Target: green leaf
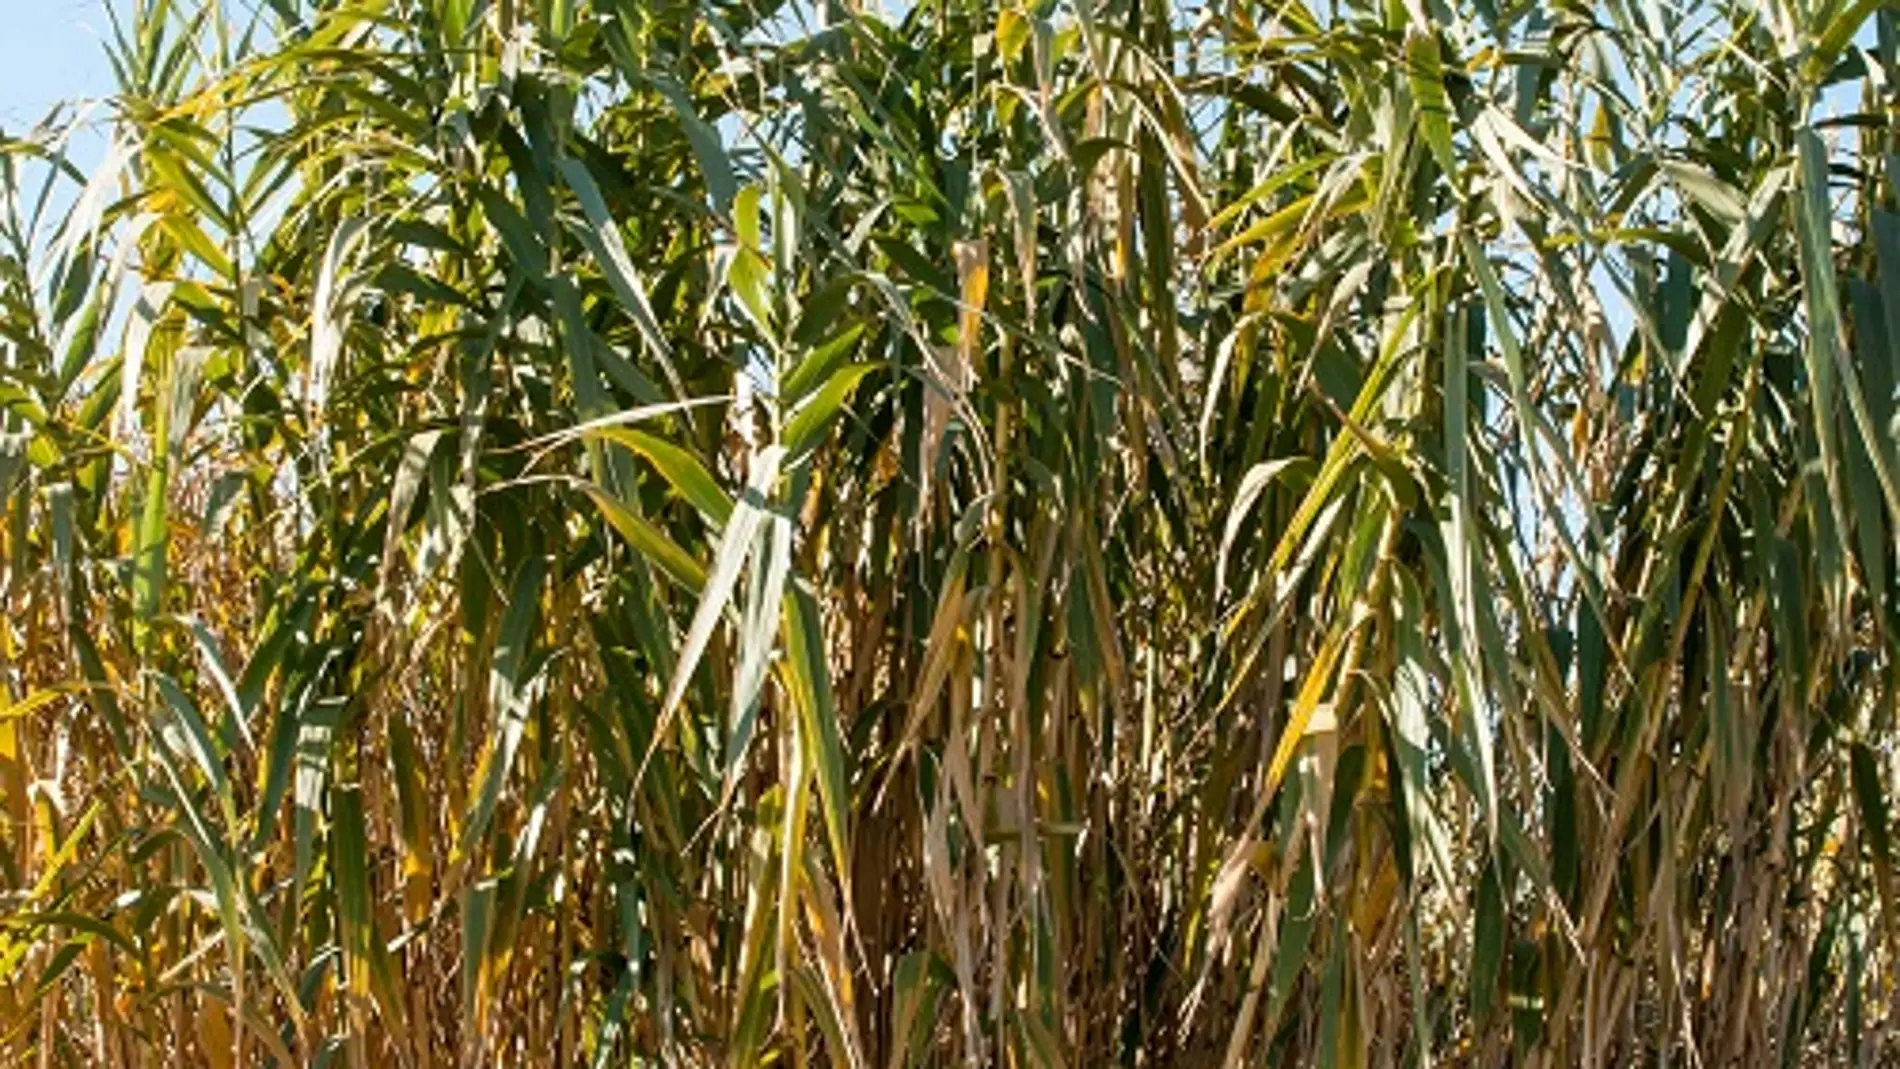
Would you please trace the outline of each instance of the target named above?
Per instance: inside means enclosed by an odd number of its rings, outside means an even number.
[[[733,680],[730,722],[723,773],[727,798],[736,784],[735,775],[743,763],[762,698],[767,669],[773,657],[782,599],[790,568],[792,526],[788,517],[774,511],[766,517],[766,530],[752,556],[752,580],[748,585],[737,633],[737,656]]]
[[[729,211],[738,190],[738,182],[721,138],[712,126],[703,120],[683,87],[670,76],[650,71],[645,74],[649,81],[671,104],[698,160],[715,212],[723,216]]]
[[[591,432],[589,436],[615,442],[647,460],[669,485],[716,527],[723,527],[730,516],[733,506],[730,498],[698,459],[686,450],[653,434],[627,427],[610,427]]]
[[[1475,1017],[1481,1022],[1487,1020],[1494,1011],[1499,991],[1500,966],[1503,954],[1505,918],[1497,861],[1493,859],[1483,863],[1476,895],[1471,996]]]
[[[235,802],[224,767],[223,756],[214,742],[211,731],[196,708],[196,704],[168,676],[158,672],[151,672],[152,681],[173,713],[170,719],[161,719],[161,737],[172,752],[188,756],[197,765],[223,806],[227,825],[236,823]]]
[[[369,994],[372,943],[374,939],[367,860],[370,855],[360,788],[356,784],[340,785],[331,792],[331,862],[337,905],[340,944],[342,949],[347,990],[356,998],[367,998]]]
[[[1233,545],[1254,503],[1278,477],[1289,474],[1312,476],[1313,463],[1309,457],[1288,457],[1262,462],[1251,467],[1243,477],[1230,506],[1216,565],[1216,598],[1222,596],[1226,586],[1227,567]]]
[[[879,367],[874,364],[851,364],[835,371],[821,388],[805,399],[786,422],[782,437],[789,465],[795,465],[821,444],[846,400],[864,377]]]
[[[1885,794],[1879,779],[1875,756],[1871,748],[1863,742],[1855,742],[1850,749],[1850,781],[1861,818],[1861,826],[1875,858],[1890,869],[1894,863],[1891,841],[1891,820]]]
[[[1437,33],[1433,30],[1414,25],[1407,30],[1405,58],[1406,75],[1418,121],[1418,129],[1442,172],[1448,177],[1456,177],[1459,168],[1451,136],[1452,106],[1444,85],[1444,70]]]
[[[800,717],[801,735],[816,760],[818,789],[835,866],[841,877],[851,872],[849,768],[830,682],[830,669],[818,603],[808,589],[796,582],[788,593],[785,608],[786,667],[793,699]]]
[[[661,530],[620,502],[600,486],[589,484],[581,487],[612,527],[638,552],[662,569],[689,591],[697,593],[705,587],[706,572],[703,566]]]
[[[586,166],[578,160],[563,157],[557,163],[557,167],[581,204],[589,226],[570,228],[594,256],[622,304],[633,320],[643,340],[682,395],[684,391],[672,362],[672,350],[660,325],[645,284],[635,268],[616,221]]]
[[[726,610],[744,562],[752,552],[766,519],[784,451],[775,445],[753,456],[751,479],[724,528],[713,562],[664,697],[661,715],[669,723],[682,698],[715,627]],[[640,780],[664,734],[664,726],[655,732],[635,779]]]
[[[486,834],[504,783],[511,771],[531,707],[537,696],[532,648],[540,616],[540,599],[548,565],[544,557],[533,555],[524,560],[511,585],[506,608],[497,633],[488,682],[490,706],[495,710],[495,723],[475,774],[478,787],[457,848],[460,856],[471,856],[476,842]]]
[[[1711,213],[1721,222],[1732,228],[1740,225],[1746,217],[1747,207],[1741,194],[1732,186],[1705,168],[1682,160],[1665,160],[1660,163],[1661,171],[1670,177],[1678,189],[1692,201]]]

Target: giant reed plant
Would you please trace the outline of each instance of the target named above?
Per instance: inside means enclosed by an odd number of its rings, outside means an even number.
[[[1895,18],[1872,3],[1164,3],[1153,0],[925,0],[907,8],[728,0],[141,0],[116,7],[118,92],[86,118],[13,133],[0,157],[0,599],[0,1051],[19,1065],[1884,1065],[1900,1057],[1893,831],[1900,577],[1900,237]]]

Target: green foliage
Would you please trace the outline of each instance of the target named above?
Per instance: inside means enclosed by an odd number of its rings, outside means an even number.
[[[0,1050],[21,1064],[1456,1065],[1891,1064],[1897,1057],[1894,828],[1900,349],[1900,24],[1871,3],[1170,5],[1123,0],[921,4],[899,11],[728,0],[142,0],[119,10],[103,163],[87,174],[67,155],[81,126],[61,113],[0,151],[0,687]]]

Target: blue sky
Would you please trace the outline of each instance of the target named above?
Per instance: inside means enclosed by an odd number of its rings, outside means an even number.
[[[110,90],[113,76],[103,48],[111,33],[103,0],[0,0],[0,126],[10,133],[31,128],[56,101],[74,97],[100,95]]]

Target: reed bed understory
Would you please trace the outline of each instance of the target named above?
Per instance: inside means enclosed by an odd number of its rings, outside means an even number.
[[[0,139],[0,1061],[19,1066],[932,1066],[1715,1067],[1900,1065],[1900,926],[1891,793],[1900,781],[1900,18],[1872,0],[255,0],[123,0],[108,8],[115,92]]]

